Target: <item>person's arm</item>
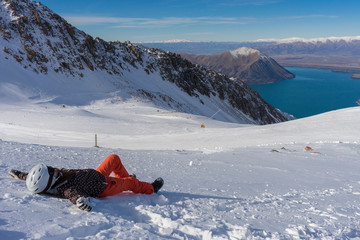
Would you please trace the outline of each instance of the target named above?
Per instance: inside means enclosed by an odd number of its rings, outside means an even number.
[[[23,180],[25,181],[28,174],[27,172],[23,172],[18,170],[12,169],[9,172],[9,173],[12,177],[16,179]]]
[[[63,198],[68,199],[75,205],[80,209],[86,211],[91,211],[92,209],[91,205],[90,204],[90,198],[84,194],[83,194],[72,188],[69,188],[65,190],[63,194],[59,195],[55,195],[55,196]],[[9,172],[9,173],[13,178],[25,181],[28,174],[28,173],[13,169],[12,168]],[[65,180],[69,179],[81,170],[73,170],[61,169],[61,171],[65,176]]]
[[[90,204],[90,199],[89,197],[85,198],[86,197],[81,197],[76,200],[76,204],[78,208],[84,211],[86,211],[90,212],[92,209],[91,205]]]
[[[91,211],[92,209],[90,202],[89,194],[83,191],[81,187],[80,186],[80,189],[78,184],[85,184],[82,182],[78,182],[76,179],[74,183],[74,180],[65,190],[61,192],[61,197],[69,200],[80,209],[86,211]],[[83,169],[61,169],[64,178],[69,180],[73,178],[73,177],[81,172],[87,171]],[[76,185],[71,185],[74,184]]]
[[[69,199],[70,201],[80,209],[86,211],[91,211],[92,209],[91,205],[90,204],[90,199],[87,195],[80,192],[75,189],[70,187],[63,192],[63,198]]]

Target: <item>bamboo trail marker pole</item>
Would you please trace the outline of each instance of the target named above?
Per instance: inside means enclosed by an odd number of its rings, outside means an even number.
[[[97,134],[95,134],[95,142],[94,147],[99,148],[99,146],[97,144]]]

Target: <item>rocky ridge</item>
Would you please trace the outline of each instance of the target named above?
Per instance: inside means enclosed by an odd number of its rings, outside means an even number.
[[[227,51],[220,54],[212,55],[203,55],[181,54],[181,55],[194,63],[199,64],[225,74],[229,77],[233,78],[238,81],[243,81],[249,84],[270,83],[277,81],[294,78],[294,75],[282,67],[274,60],[258,50],[248,47],[242,47],[231,51]]]
[[[288,120],[292,118],[266,103],[258,94],[242,82],[236,82],[232,81],[224,75],[192,63],[177,54],[163,51],[159,49],[151,49],[128,42],[107,42],[99,38],[95,38],[74,27],[44,5],[28,0],[2,0],[0,4],[0,57],[9,61],[13,59],[23,68],[36,74],[52,76],[53,72],[64,77],[63,81],[72,82],[78,82],[96,74],[101,76],[101,81],[109,81],[113,86],[115,91],[126,91],[130,94],[146,101],[152,101],[162,106],[176,110],[197,114],[208,114],[197,110],[206,105],[211,109],[221,109],[223,117],[218,119],[244,123],[268,124]],[[177,86],[187,97],[180,98],[169,92],[144,86],[152,84],[135,84],[131,81],[139,72],[151,79],[161,80]],[[194,102],[195,98],[199,104],[187,104],[190,102]]]

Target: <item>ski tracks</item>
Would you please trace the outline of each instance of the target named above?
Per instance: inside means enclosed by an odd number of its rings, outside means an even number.
[[[84,149],[53,147],[1,142],[0,173],[0,235],[10,239],[19,238],[42,239],[207,239],[343,239],[360,238],[360,207],[359,203],[360,181],[357,176],[359,145],[336,144],[336,148],[326,145],[314,146],[323,154],[310,154],[297,147],[298,151],[277,153],[269,152],[273,147],[240,150],[236,152],[207,155],[198,153],[176,152],[120,151],[127,166],[146,179],[160,174],[159,169],[166,169],[168,173],[164,187],[157,195],[139,195],[128,193],[102,199],[91,199],[94,206],[93,211],[88,213],[79,210],[67,200],[29,194],[26,190],[24,182],[12,179],[7,173],[10,167],[26,169],[33,165],[36,159],[43,159],[49,163],[75,167],[90,166],[97,166],[99,159],[112,153],[113,149]],[[152,163],[144,166],[145,161]],[[341,154],[341,161],[337,160]]]
[[[342,189],[330,189],[321,191],[305,192],[294,191],[278,196],[267,193],[261,196],[247,199],[230,199],[207,196],[185,197],[181,200],[172,202],[172,193],[165,193],[158,197],[161,204],[150,205],[144,204],[138,205],[135,209],[147,219],[146,223],[135,224],[135,227],[146,229],[152,237],[176,239],[312,239],[316,238],[323,239],[344,239],[360,237],[360,222],[359,218],[360,208],[350,202],[355,194],[350,187]],[[343,203],[339,202],[337,198],[343,198]]]

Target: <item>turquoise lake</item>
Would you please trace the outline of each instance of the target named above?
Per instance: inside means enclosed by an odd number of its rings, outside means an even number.
[[[356,102],[360,99],[360,79],[350,79],[351,73],[344,73],[332,72],[329,70],[323,70],[307,68],[301,68],[289,67],[285,68],[297,76],[293,79],[285,80],[269,84],[263,84],[251,85],[263,98],[266,101],[273,106],[283,111],[293,115],[297,118],[301,118],[318,114],[333,110],[350,107],[358,106]]]

